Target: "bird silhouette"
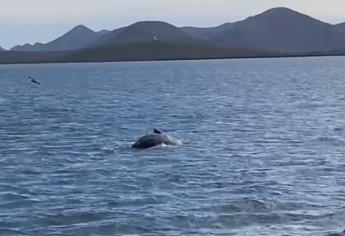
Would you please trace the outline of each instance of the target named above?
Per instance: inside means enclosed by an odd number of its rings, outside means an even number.
[[[42,84],[36,80],[30,76],[28,77],[31,82],[39,85]]]

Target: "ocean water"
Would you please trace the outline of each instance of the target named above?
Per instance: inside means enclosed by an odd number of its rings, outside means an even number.
[[[146,236],[171,235],[341,235],[345,225],[345,57],[325,57],[319,58],[256,59],[228,60],[112,63],[74,64],[0,65],[0,235],[81,235],[142,235]],[[183,141],[184,145],[177,147],[158,147],[145,150],[134,150],[130,147],[140,136],[152,132],[152,128],[158,128]],[[26,79],[28,75],[35,77],[42,85],[35,85]]]

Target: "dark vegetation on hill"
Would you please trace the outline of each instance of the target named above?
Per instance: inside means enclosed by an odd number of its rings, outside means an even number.
[[[22,46],[15,46],[9,51],[0,50],[0,63],[25,63],[48,62],[88,62],[139,60],[197,59],[216,58],[259,57],[283,56],[341,55],[345,54],[345,24],[331,25],[287,8],[273,8],[258,15],[250,17],[244,20],[232,23],[226,23],[216,27],[208,28],[184,27],[180,28],[164,22],[154,21],[138,22],[134,24],[110,31],[104,30],[96,32],[82,25],[77,26],[62,36],[46,44],[37,43],[33,45],[26,44]]]

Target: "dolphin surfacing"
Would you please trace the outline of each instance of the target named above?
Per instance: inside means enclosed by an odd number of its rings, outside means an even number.
[[[153,134],[146,135],[140,138],[137,142],[132,145],[133,148],[141,149],[145,149],[159,145],[169,145],[173,146],[182,145],[182,143],[181,141],[166,134],[156,129],[155,128]]]

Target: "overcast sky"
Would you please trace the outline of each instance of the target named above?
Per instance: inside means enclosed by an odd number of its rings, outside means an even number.
[[[76,25],[83,24],[94,30],[111,29],[126,25],[142,20],[158,20],[165,21],[180,26],[214,26],[219,24],[243,19],[251,15],[254,15],[273,7],[288,7],[304,13],[329,23],[338,23],[345,22],[345,0],[0,0],[0,47],[9,48],[17,44],[40,42],[45,43],[59,36]]]

